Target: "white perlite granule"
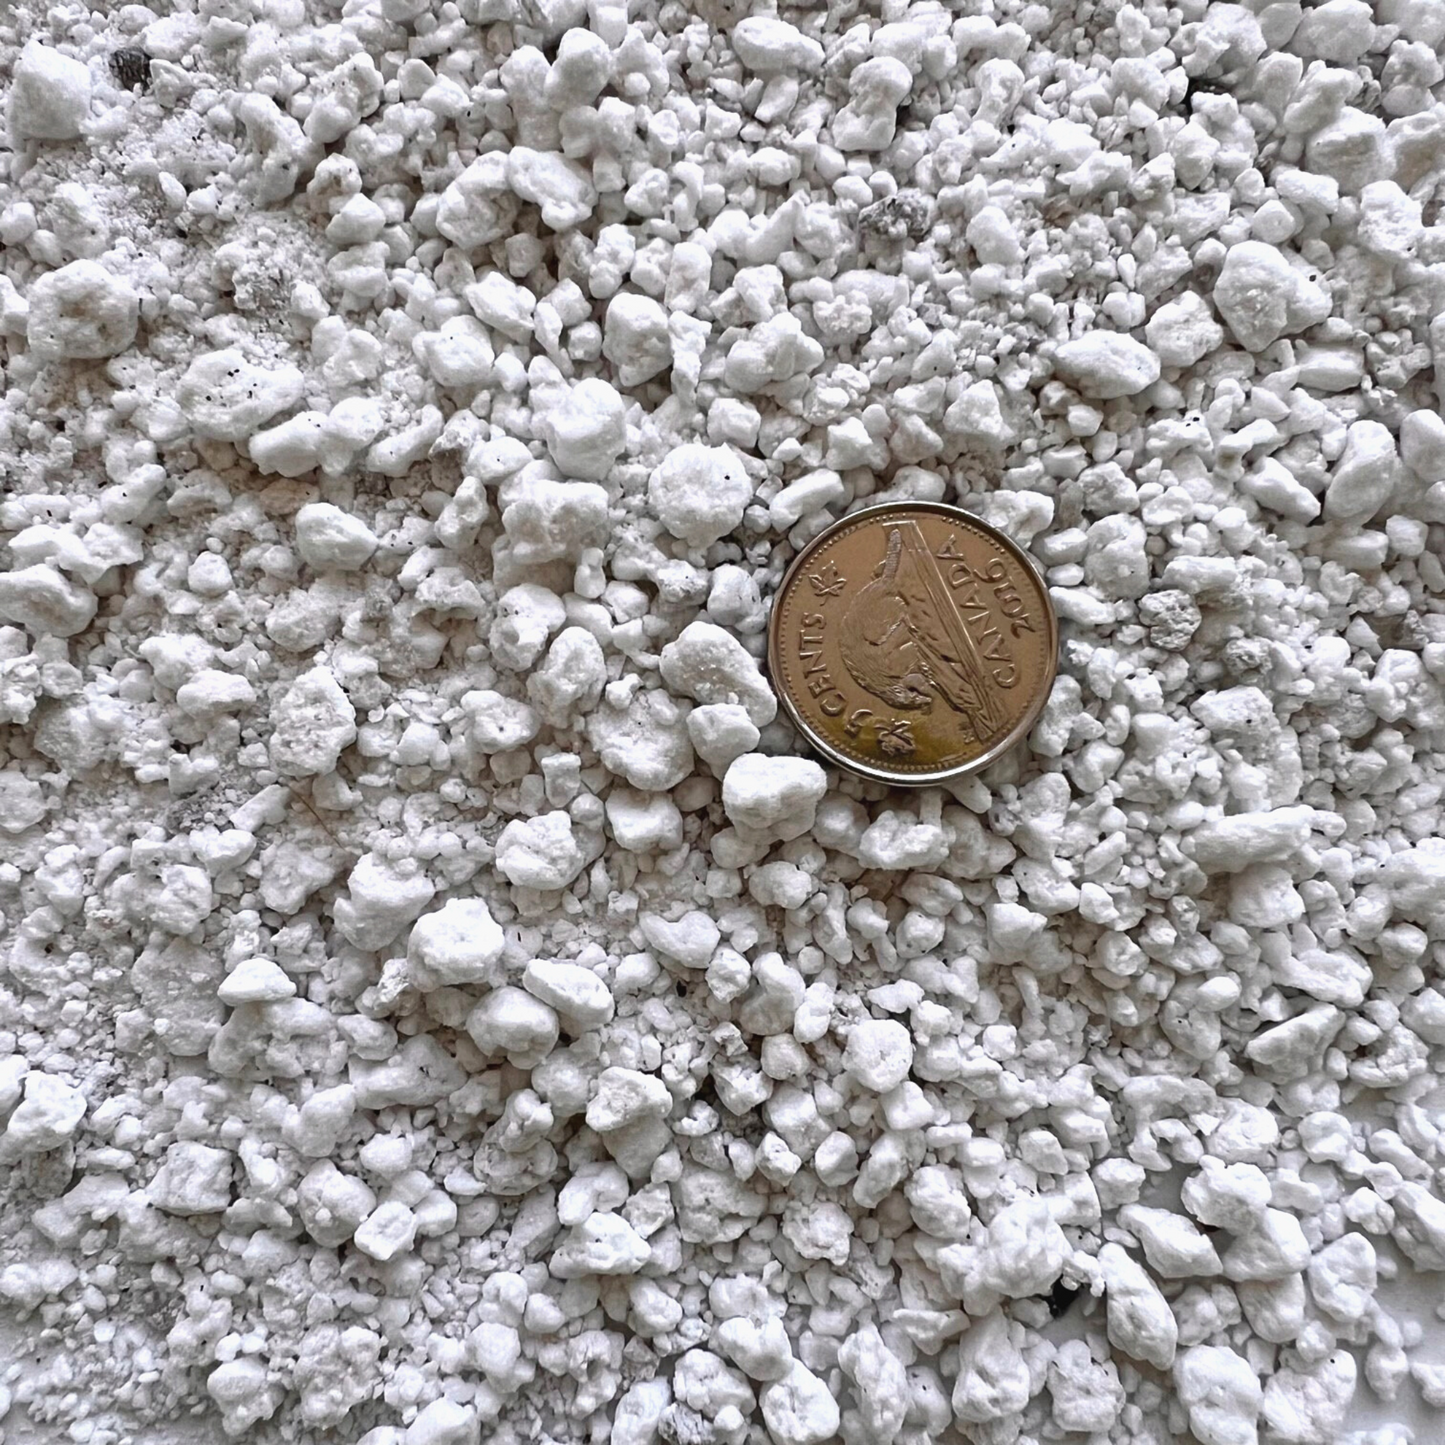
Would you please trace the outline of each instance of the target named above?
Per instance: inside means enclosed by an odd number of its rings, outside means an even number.
[[[182,8],[15,3],[0,18],[0,1431],[9,1442],[403,1445],[1404,1445],[1437,1439],[1445,1379],[1438,1278],[1445,1269],[1445,228],[1445,3],[930,0],[751,7],[736,0],[205,0]],[[790,559],[829,522],[882,497],[955,501],[1033,548],[1063,623],[1060,679],[1026,745],[955,788],[889,793],[806,758],[763,672],[768,604]]]

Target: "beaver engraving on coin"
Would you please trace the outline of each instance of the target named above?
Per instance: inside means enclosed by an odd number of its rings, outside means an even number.
[[[839,647],[848,672],[863,688],[895,708],[927,712],[938,698],[960,715],[960,726],[976,739],[990,736],[1001,723],[1002,709],[990,690],[977,647],[949,599],[935,559],[929,553],[916,522],[908,519],[885,525],[886,553],[872,580],[856,594],[843,617]]]

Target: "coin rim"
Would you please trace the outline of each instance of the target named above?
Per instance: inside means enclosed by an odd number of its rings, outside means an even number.
[[[896,500],[861,508],[836,520],[806,544],[789,565],[771,599],[768,623],[768,668],[775,690],[790,719],[816,751],[840,768],[867,780],[903,787],[933,786],[974,774],[1010,750],[1032,727],[1048,701],[1058,669],[1059,638],[1057,617],[1047,585],[1039,566],[1020,544],[999,529],[962,508],[944,502]],[[975,528],[998,542],[1017,559],[1037,584],[1047,627],[1046,671],[1038,686],[1036,698],[1009,733],[982,754],[966,763],[927,773],[896,774],[846,756],[817,731],[802,714],[784,683],[780,654],[779,601],[784,598],[808,559],[845,527],[850,529],[888,513],[923,512],[953,519],[960,525]]]

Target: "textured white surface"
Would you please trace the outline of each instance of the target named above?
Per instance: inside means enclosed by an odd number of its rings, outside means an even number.
[[[373,1445],[610,1441],[615,1445],[1012,1445],[1059,1439],[1256,1445],[1424,1445],[1445,1399],[1436,1281],[1445,1266],[1445,986],[1445,452],[1441,181],[1445,11],[1439,1],[819,6],[756,14],[730,0],[373,0],[336,9],[285,0],[91,12],[19,0],[0,33],[0,771],[0,1427],[7,1442],[347,1441]],[[880,497],[957,501],[1033,549],[1063,620],[1060,680],[1025,746],[952,790],[894,794],[829,772],[801,753],[762,668],[768,607],[787,563],[828,522]]]

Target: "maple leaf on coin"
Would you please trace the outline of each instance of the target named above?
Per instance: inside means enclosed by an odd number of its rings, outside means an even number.
[[[912,734],[910,720],[896,718],[880,722],[876,726],[876,738],[881,751],[890,756],[900,756],[913,753],[916,749],[916,742]]]
[[[848,579],[839,573],[835,563],[830,560],[819,572],[809,574],[808,579],[816,595],[820,597],[839,595]]]

